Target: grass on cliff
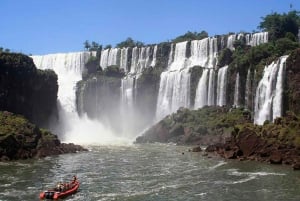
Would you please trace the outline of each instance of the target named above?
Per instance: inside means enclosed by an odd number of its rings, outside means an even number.
[[[0,137],[1,137],[13,134],[29,134],[34,132],[35,126],[28,121],[28,120],[23,117],[22,116],[13,114],[9,112],[5,112],[0,111]]]

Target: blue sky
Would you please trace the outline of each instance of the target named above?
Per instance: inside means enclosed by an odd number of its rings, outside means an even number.
[[[251,32],[257,29],[262,17],[272,12],[287,13],[290,9],[290,4],[293,4],[293,9],[300,10],[300,0],[294,0],[183,0],[25,0],[0,0],[0,47],[10,48],[13,51],[22,52],[26,54],[45,54],[63,52],[83,51],[84,40],[94,41],[105,46],[108,44],[114,45],[124,40],[128,37],[141,41],[147,44],[157,43],[170,40],[189,31],[195,31],[199,32],[203,30],[207,31],[210,36],[217,34],[225,34],[229,32],[237,32],[244,31]]]

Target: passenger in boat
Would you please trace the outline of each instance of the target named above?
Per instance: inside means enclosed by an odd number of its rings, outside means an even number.
[[[77,179],[77,178],[74,174],[73,178],[72,183],[75,183]]]

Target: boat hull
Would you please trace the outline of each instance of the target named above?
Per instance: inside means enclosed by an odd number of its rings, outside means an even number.
[[[74,182],[69,184],[72,186],[68,189],[64,191],[48,190],[40,193],[40,199],[49,199],[58,200],[58,199],[66,197],[75,193],[76,193],[80,185],[78,180]]]

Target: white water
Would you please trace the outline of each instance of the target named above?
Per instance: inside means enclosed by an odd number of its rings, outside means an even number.
[[[206,38],[204,39],[191,41],[191,57],[189,58],[191,63],[188,65],[193,66],[199,66],[209,68],[214,68],[216,64],[217,60],[217,51],[218,53],[217,44],[217,38]]]
[[[144,69],[150,67],[151,63],[151,61],[150,56],[152,47],[150,46],[146,46],[148,47],[134,47],[132,51],[132,56],[131,65],[130,74],[138,74],[142,73]]]
[[[208,105],[208,81],[209,75],[208,77],[209,71],[208,69],[204,69],[204,70],[198,84],[196,92],[195,101],[194,109],[202,108],[203,106]]]
[[[118,48],[110,48],[112,49],[108,49],[102,50],[101,55],[100,61],[100,65],[102,68],[103,69],[107,68],[108,66],[117,65],[119,66],[120,49]]]
[[[158,97],[156,115],[156,119],[158,120],[169,114],[174,112],[180,107],[190,107],[190,74],[188,71],[186,55],[186,48],[187,42],[176,43],[174,55],[174,62],[169,62],[170,64],[167,71],[162,73],[161,75],[159,93]],[[169,58],[172,59],[172,52],[171,50]]]
[[[231,50],[234,50],[234,45],[233,45],[236,39],[236,35],[234,34],[230,35],[229,34],[227,41],[227,48]]]
[[[220,68],[218,72],[217,90],[217,103],[215,103],[219,106],[223,106],[226,105],[226,99],[227,81],[227,72],[228,66],[223,66],[225,67]]]
[[[248,108],[249,108],[250,100],[251,96],[250,98],[251,90],[251,72],[249,67],[247,74],[246,82],[245,97],[245,107]]]
[[[128,49],[130,48],[123,48],[121,49],[120,60],[120,69],[124,69],[125,72],[128,72]]]
[[[157,50],[158,46],[156,44],[153,51],[153,58],[151,63],[150,66],[155,67],[156,63]]]
[[[268,41],[268,32],[261,32],[257,33],[251,34],[250,38],[251,36],[251,38],[247,44],[253,46],[257,46],[261,44],[269,42]]]
[[[58,100],[61,106],[59,109],[59,125],[54,125],[56,126],[55,130],[59,130],[60,139],[66,142],[73,142],[83,144],[108,144],[117,143],[121,140],[108,130],[104,125],[97,121],[92,121],[85,116],[79,117],[76,110],[75,99],[75,87],[77,82],[82,79],[82,72],[85,64],[91,55],[89,52],[78,52],[76,53],[53,54],[41,56],[32,56],[35,65],[40,69],[51,69],[55,71],[58,76],[58,83],[59,87],[58,94]]]
[[[240,105],[239,102],[239,94],[240,86],[239,88],[240,84],[240,78],[239,73],[237,73],[236,78],[235,86],[234,99],[234,106],[238,107]]]
[[[285,71],[285,62],[288,56],[282,56],[279,60],[275,61],[269,65],[265,67],[263,76],[258,85],[256,90],[254,123],[262,125],[266,119],[272,121],[277,117],[280,117],[282,114],[282,102],[283,80],[283,75]]]

